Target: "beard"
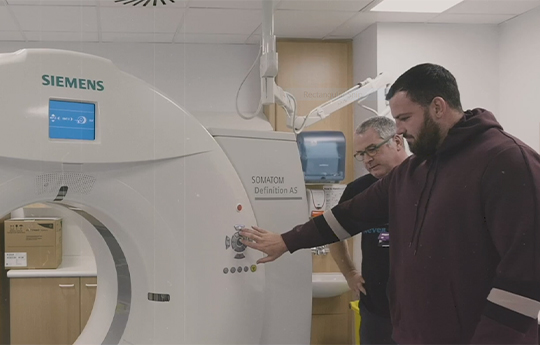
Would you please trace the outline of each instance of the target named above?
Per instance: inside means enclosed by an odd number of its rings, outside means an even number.
[[[435,153],[441,140],[441,129],[439,125],[430,117],[429,112],[427,109],[424,113],[424,122],[422,127],[417,138],[413,143],[409,145],[411,152],[421,159],[426,159],[431,156]]]

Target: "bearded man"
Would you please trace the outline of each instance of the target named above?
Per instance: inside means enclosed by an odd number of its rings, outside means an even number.
[[[284,253],[340,241],[366,230],[388,218],[391,231],[389,297],[394,341],[401,344],[538,344],[538,313],[540,309],[540,155],[518,139],[505,132],[492,113],[483,109],[462,110],[457,82],[452,74],[440,65],[422,64],[412,68],[399,77],[390,89],[387,98],[397,126],[397,133],[403,135],[414,154],[362,193],[286,233],[279,234],[255,227],[240,232],[248,239],[242,242],[267,254],[259,263],[273,261]]]

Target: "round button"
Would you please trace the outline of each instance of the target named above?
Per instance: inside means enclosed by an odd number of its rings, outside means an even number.
[[[231,241],[231,245],[234,251],[239,252],[243,252],[246,248],[246,246],[242,243],[240,241],[241,238],[239,232],[236,232],[232,237]]]
[[[236,272],[236,268],[234,267],[233,266],[230,270],[231,273],[235,273]]]
[[[255,265],[251,265],[250,270],[251,268],[251,272],[256,272],[257,268],[257,266]]]
[[[240,265],[237,269],[238,272],[242,272],[242,268]]]
[[[245,266],[244,268],[244,272],[248,272],[249,269],[248,266]]]
[[[224,268],[223,271],[224,274],[227,274],[229,272],[228,268]]]

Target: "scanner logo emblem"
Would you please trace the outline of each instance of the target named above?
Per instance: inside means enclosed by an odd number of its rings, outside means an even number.
[[[66,88],[71,88],[84,90],[105,91],[105,86],[103,80],[97,80],[81,78],[73,78],[65,76],[61,76],[44,74],[42,77],[42,86],[50,86]]]

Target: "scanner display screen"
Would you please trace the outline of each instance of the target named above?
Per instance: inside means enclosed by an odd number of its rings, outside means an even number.
[[[75,102],[69,101],[49,100],[49,139],[91,140],[95,140],[95,109],[96,105],[92,103]]]

